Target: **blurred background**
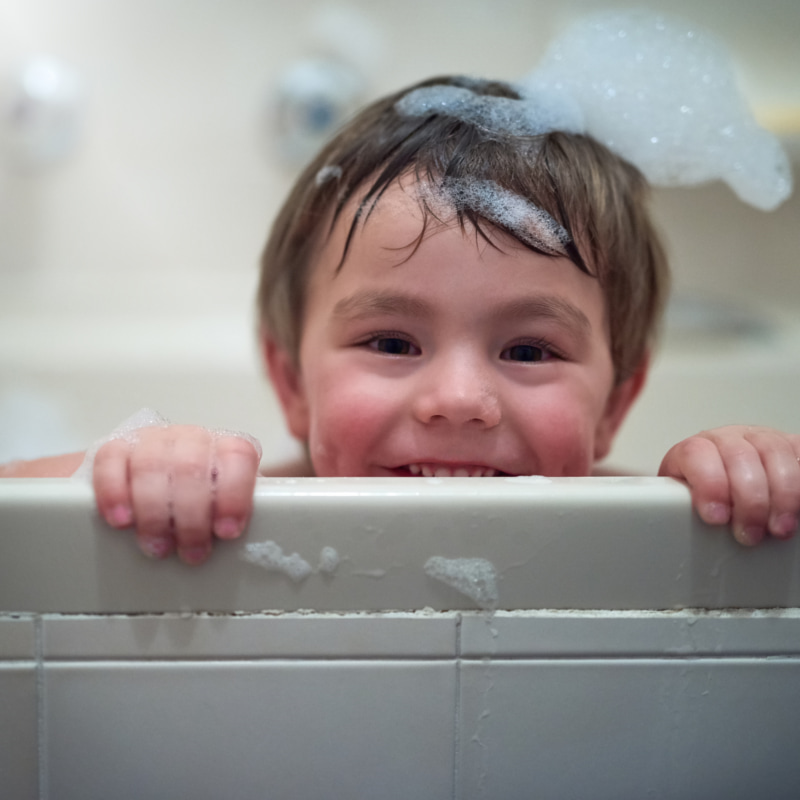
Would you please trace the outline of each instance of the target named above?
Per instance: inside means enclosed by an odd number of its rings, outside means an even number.
[[[273,216],[303,161],[337,122],[365,101],[435,73],[462,73],[516,80],[532,70],[549,42],[573,19],[608,5],[588,0],[351,0],[346,4],[268,0],[0,0],[0,461],[82,448],[141,407],[152,406],[173,420],[249,430],[264,441],[266,462],[294,452],[261,371],[255,346],[253,305],[258,256]],[[759,422],[800,431],[800,192],[770,214],[744,205],[722,184],[657,191],[654,204],[673,259],[675,296],[657,369],[611,460],[645,471],[655,469],[668,444],[703,427],[731,422]],[[762,124],[779,135],[792,158],[796,182],[800,152],[800,4],[795,0],[653,0],[639,3],[614,2],[610,8],[645,6],[693,21],[723,39],[734,59],[741,88]]]

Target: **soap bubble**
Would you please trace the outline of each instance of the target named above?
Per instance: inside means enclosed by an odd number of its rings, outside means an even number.
[[[480,558],[446,558],[439,556],[433,556],[424,564],[424,570],[428,576],[444,583],[470,598],[482,609],[489,610],[496,608],[498,600],[497,577],[495,567],[490,561]]]
[[[764,210],[772,210],[790,195],[792,182],[789,160],[775,136],[758,126],[737,87],[731,62],[725,48],[712,36],[687,23],[642,10],[602,13],[580,20],[551,45],[538,68],[522,82],[528,91],[548,90],[568,94],[584,112],[587,132],[624,158],[636,165],[653,184],[665,186],[689,185],[722,178],[742,200]]]
[[[289,555],[285,555],[281,546],[271,540],[260,542],[247,543],[239,555],[245,560],[262,567],[269,571],[283,572],[293,581],[298,583],[306,579],[313,571],[311,565],[296,552]]]
[[[579,108],[568,96],[545,90],[531,90],[521,99],[476,94],[471,89],[452,85],[434,85],[416,89],[403,96],[395,105],[397,112],[406,116],[423,117],[434,114],[451,117],[479,126],[493,132],[518,136],[532,136],[556,129],[579,133],[583,128],[583,118]]]

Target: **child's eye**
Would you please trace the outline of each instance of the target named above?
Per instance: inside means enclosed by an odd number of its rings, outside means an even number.
[[[367,346],[374,350],[389,355],[404,356],[421,354],[419,348],[407,339],[398,336],[386,335],[378,335],[366,342]]]
[[[532,363],[550,360],[555,357],[551,349],[544,344],[522,343],[510,346],[501,352],[500,357],[503,360]]]

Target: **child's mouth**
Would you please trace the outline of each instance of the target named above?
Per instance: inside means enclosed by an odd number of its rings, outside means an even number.
[[[403,475],[444,478],[445,477],[488,477],[507,476],[508,474],[494,468],[485,466],[464,464],[456,465],[449,465],[438,463],[424,463],[420,462],[406,465],[397,469],[398,474]]]

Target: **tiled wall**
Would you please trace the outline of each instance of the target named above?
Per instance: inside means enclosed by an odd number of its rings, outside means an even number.
[[[794,610],[757,613],[641,612],[428,612],[363,615],[349,614],[77,616],[47,615],[0,618],[0,695],[4,706],[0,763],[4,798],[56,800],[171,798],[484,798],[577,797],[608,798],[795,798],[800,772],[795,752],[800,704],[800,616]]]
[[[687,490],[668,479],[420,480],[260,480],[247,541],[218,548],[209,563],[196,570],[172,561],[151,563],[138,554],[129,535],[102,527],[93,510],[90,488],[79,481],[0,481],[0,797],[27,800],[179,798],[514,798],[796,798],[800,775],[796,749],[800,720],[800,551],[797,541],[742,549],[722,531],[707,529],[691,515]],[[497,611],[480,610],[472,599],[426,574],[422,566],[431,555],[488,559],[498,575]],[[246,544],[271,540],[310,559],[330,545],[343,557],[334,575],[316,572],[300,583],[241,559]]]

